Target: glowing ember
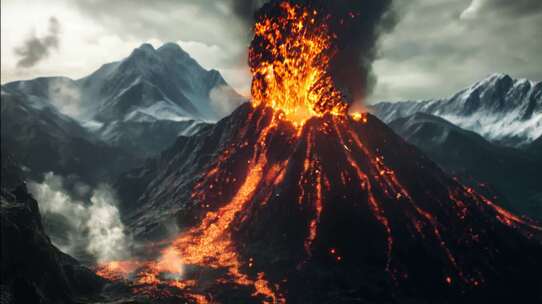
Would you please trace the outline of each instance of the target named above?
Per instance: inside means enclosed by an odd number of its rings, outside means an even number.
[[[279,5],[281,9],[277,16],[269,16],[257,21],[255,28],[255,36],[249,52],[249,64],[253,75],[252,90],[253,104],[258,105],[265,105],[281,111],[285,114],[286,118],[298,126],[302,125],[308,118],[328,113],[337,115],[346,113],[347,104],[343,102],[341,93],[334,87],[332,79],[328,72],[328,65],[333,52],[331,46],[334,38],[325,23],[326,16],[321,16],[317,10],[310,10],[288,2],[284,2]]]
[[[96,270],[97,275],[110,280],[123,280],[128,278],[128,276],[141,267],[142,263],[137,261],[112,261],[99,266]]]

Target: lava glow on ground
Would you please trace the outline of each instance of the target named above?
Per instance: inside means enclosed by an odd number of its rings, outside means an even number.
[[[202,206],[211,206],[197,225],[179,235],[159,251],[158,258],[149,260],[112,261],[98,266],[96,271],[100,276],[115,281],[124,281],[132,287],[134,293],[158,297],[174,296],[177,289],[185,299],[198,303],[214,303],[213,286],[242,286],[248,289],[256,302],[273,303],[285,303],[287,298],[280,281],[269,279],[267,272],[260,270],[258,260],[240,256],[233,234],[239,224],[249,222],[251,214],[248,209],[266,206],[276,196],[275,189],[284,183],[289,168],[297,166],[292,160],[296,152],[304,156],[294,181],[288,181],[296,190],[296,205],[305,206],[310,214],[302,247],[306,255],[299,264],[300,269],[311,258],[326,205],[335,189],[348,191],[365,198],[364,207],[372,217],[375,226],[383,235],[383,269],[393,281],[408,280],[408,263],[400,260],[401,255],[396,253],[396,234],[404,234],[404,238],[414,239],[423,238],[436,245],[439,263],[446,265],[446,273],[439,277],[443,285],[477,286],[484,283],[483,273],[459,260],[450,244],[452,240],[443,236],[442,225],[435,211],[417,201],[379,153],[369,148],[352,126],[359,127],[367,123],[367,114],[361,113],[347,115],[348,106],[327,71],[331,56],[334,36],[326,26],[326,16],[317,11],[284,1],[278,5],[277,14],[259,19],[254,27],[255,36],[249,52],[249,64],[253,74],[252,93],[252,109],[248,114],[246,126],[240,129],[234,140],[210,166],[204,177],[194,185],[192,199]],[[539,227],[509,213],[470,189],[457,185],[442,198],[435,199],[434,207],[449,206],[459,220],[469,218],[471,210],[482,210],[492,213],[501,224],[510,227],[527,227],[530,232],[541,232]],[[336,173],[325,167],[323,147],[316,147],[320,138],[332,138],[338,149]],[[342,263],[348,258],[339,247],[329,246],[325,253],[336,263]],[[456,228],[470,242],[481,242],[485,236],[475,234],[472,230]],[[186,267],[208,269],[206,276],[184,276]],[[232,183],[229,168],[242,165],[245,172],[244,176],[236,176]],[[216,201],[216,197],[225,197],[220,191],[231,186],[235,191],[226,201]],[[281,137],[281,145],[298,148],[270,149],[277,137]],[[246,152],[249,156],[240,164],[234,156]],[[276,156],[271,151],[285,150],[285,155]],[[381,203],[382,198],[394,202],[393,206]],[[391,220],[389,214],[400,220]],[[399,223],[409,227],[403,230]]]

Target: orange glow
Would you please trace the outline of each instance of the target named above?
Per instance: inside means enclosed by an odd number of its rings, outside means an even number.
[[[340,142],[345,148],[345,154],[348,161],[351,166],[355,171],[360,183],[360,187],[364,188],[365,187],[368,193],[368,203],[376,219],[381,223],[384,228],[386,233],[387,249],[387,255],[386,270],[389,270],[391,262],[391,257],[393,246],[393,240],[391,228],[388,218],[385,215],[383,210],[376,200],[372,191],[371,183],[368,176],[361,169],[355,160],[351,149],[347,146],[343,135],[340,130],[339,125],[340,121],[334,120],[334,124],[335,130]],[[360,141],[356,141],[359,147],[363,147]]]
[[[350,114],[350,115],[354,121],[365,123],[367,123],[368,119],[367,118],[367,113],[355,112],[354,112]]]
[[[303,125],[306,120],[314,116],[321,116],[326,113],[337,115],[345,115],[348,105],[342,101],[342,94],[334,87],[332,79],[328,72],[328,67],[333,50],[331,46],[334,38],[325,23],[317,22],[326,16],[320,16],[317,11],[309,11],[305,8],[288,2],[284,2],[279,5],[283,13],[278,16],[268,17],[257,22],[254,28],[255,36],[249,52],[249,62],[253,76],[251,91],[254,105],[267,105],[276,110],[282,111],[287,119],[297,126]]]
[[[142,263],[135,261],[113,261],[100,265],[96,270],[96,274],[100,276],[109,280],[124,280],[128,278],[128,276],[142,266]]]
[[[182,234],[167,247],[161,251],[161,256],[157,261],[139,262],[112,262],[99,268],[97,272],[101,276],[112,280],[125,279],[130,275],[136,275],[135,284],[150,285],[144,288],[137,288],[138,293],[155,294],[160,292],[152,290],[152,286],[164,285],[190,291],[189,296],[198,303],[208,303],[207,297],[191,290],[197,284],[192,280],[185,280],[181,279],[185,265],[198,265],[216,269],[221,268],[227,269],[228,277],[237,284],[250,286],[254,288],[253,296],[262,296],[267,299],[264,303],[284,303],[282,297],[274,291],[270,284],[266,281],[264,272],[258,273],[256,278],[252,278],[241,271],[242,264],[238,256],[231,239],[231,224],[235,218],[252,198],[259,186],[272,186],[282,181],[287,162],[273,165],[267,168],[268,163],[265,153],[259,153],[265,150],[267,136],[276,126],[273,119],[261,132],[252,158],[247,169],[247,175],[234,197],[221,208],[215,211],[208,211],[199,225]],[[197,184],[192,197],[205,197],[202,192],[207,190],[208,180],[215,180],[215,176],[218,172],[215,167],[209,170],[204,181]],[[168,274],[168,279],[162,279],[161,274]],[[248,266],[252,267],[255,262],[251,259]],[[219,159],[219,163],[227,157],[223,155]],[[178,277],[172,281],[171,275]]]
[[[305,249],[308,254],[310,254],[310,248],[317,235],[317,226],[320,220],[322,209],[322,183],[321,168],[316,167],[315,172],[316,176],[316,180],[314,188],[315,196],[314,200],[315,208],[315,214],[314,218],[310,221],[309,228],[309,235],[305,242]]]
[[[259,273],[256,279],[252,279],[241,271],[241,263],[231,239],[230,226],[236,216],[252,198],[259,185],[264,184],[271,185],[282,179],[282,169],[277,166],[273,166],[264,173],[267,163],[265,153],[258,153],[264,149],[267,135],[275,126],[272,120],[261,132],[253,158],[249,162],[246,178],[232,199],[223,207],[213,212],[208,212],[199,226],[192,229],[175,240],[167,250],[174,252],[179,252],[184,264],[199,265],[214,268],[226,268],[231,279],[239,285],[251,285],[255,290],[253,295],[261,295],[275,303],[282,302],[280,296],[276,295],[266,280],[263,273]]]

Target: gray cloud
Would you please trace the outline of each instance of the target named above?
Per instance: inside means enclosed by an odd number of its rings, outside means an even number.
[[[248,46],[251,39],[251,31],[256,11],[272,0],[188,0],[180,1],[166,0],[149,2],[142,0],[119,0],[115,1],[99,0],[82,0],[72,3],[80,12],[97,20],[107,28],[112,30],[122,37],[134,37],[142,41],[156,38],[165,41],[193,41],[220,48],[225,55],[216,69],[230,69],[246,66]],[[294,2],[319,5],[328,8],[332,16],[340,18],[349,11],[358,13],[360,17],[355,19],[349,33],[341,43],[346,51],[340,53],[333,66],[341,66],[333,71],[335,78],[350,91],[355,99],[372,90],[377,76],[372,71],[371,64],[375,57],[377,48],[375,43],[380,33],[391,30],[397,21],[389,7],[392,0],[366,1],[335,1],[295,0]]]
[[[217,1],[213,0],[186,0],[182,1],[168,0],[157,1],[135,0],[119,0],[115,1],[103,0],[83,0],[68,3],[75,6],[82,13],[97,21],[121,37],[128,38],[133,38],[143,41],[154,39],[159,39],[163,41],[195,41],[211,46],[215,45],[221,48],[225,55],[221,65],[213,68],[229,68],[236,67],[246,62],[246,50],[250,37],[250,27],[242,20],[236,17],[236,12],[238,0]]]
[[[412,0],[400,8],[402,17],[394,32],[384,39],[375,68],[379,81],[371,101],[439,98],[449,95],[492,73],[498,72],[507,73],[514,77],[542,80],[542,57],[542,41],[539,37],[542,20],[541,1],[461,0],[436,0],[432,1]]]
[[[25,40],[23,45],[15,48],[14,51],[18,58],[17,67],[30,68],[48,56],[51,49],[58,48],[60,29],[60,25],[56,17],[50,17],[49,22],[48,34],[41,38],[33,34],[26,40]]]
[[[536,0],[516,0],[512,1],[508,0],[472,0],[470,6],[463,12],[462,17],[465,18],[474,18],[484,16],[493,16],[503,14],[513,17],[522,17],[528,15],[540,13],[542,10],[542,1]]]
[[[512,76],[542,80],[542,41],[539,37],[542,26],[542,0],[398,0],[393,2],[399,12],[399,22],[393,32],[383,36],[378,45],[372,72],[379,78],[370,101],[435,98],[449,95],[494,72],[508,73]],[[7,79],[4,75],[13,75],[10,80],[16,80],[24,72],[24,77],[33,77],[38,75],[67,74],[73,66],[77,66],[79,76],[92,72],[99,64],[120,59],[122,54],[117,52],[108,56],[97,57],[97,48],[102,49],[104,45],[117,45],[156,40],[163,41],[183,41],[192,46],[191,53],[199,53],[198,60],[205,62],[204,58],[213,57],[206,62],[206,67],[218,69],[225,74],[230,73],[237,88],[248,88],[250,79],[247,72],[247,49],[251,38],[250,32],[253,13],[265,0],[158,0],[154,1],[138,0],[51,0],[48,5],[58,10],[62,20],[82,19],[87,27],[95,24],[96,31],[92,35],[81,32],[81,38],[69,46],[71,53],[80,52],[70,59],[51,66],[39,65],[40,72],[33,69],[25,70],[4,64],[8,59],[17,62],[20,58],[3,57],[3,82]],[[13,17],[11,27],[2,26],[2,35],[5,54],[20,42],[4,32],[22,27]],[[78,29],[74,27],[66,27],[63,39],[72,39]],[[73,62],[81,58],[94,58],[93,64],[80,61]],[[8,12],[10,16],[25,13],[19,10]],[[69,53],[67,48],[62,48],[60,56]],[[8,7],[9,0],[5,0],[2,8]],[[7,47],[4,41],[14,43]],[[112,44],[107,41],[119,41]]]

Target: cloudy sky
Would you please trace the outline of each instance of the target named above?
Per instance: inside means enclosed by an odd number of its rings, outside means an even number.
[[[136,0],[1,0],[1,83],[40,76],[55,76],[60,75],[77,78],[87,75],[104,63],[121,59],[142,43],[149,42],[156,47],[167,41],[176,41],[205,67],[218,69],[232,86],[246,94],[250,81],[245,61],[249,35],[248,26],[234,16],[230,3],[237,0],[158,0],[154,1]],[[542,0],[395,0],[400,20],[394,31],[382,37],[378,59],[373,63],[378,82],[370,101],[388,100],[422,99],[446,96],[494,72],[508,73],[515,77],[542,80],[542,40],[539,33],[542,28]]]

